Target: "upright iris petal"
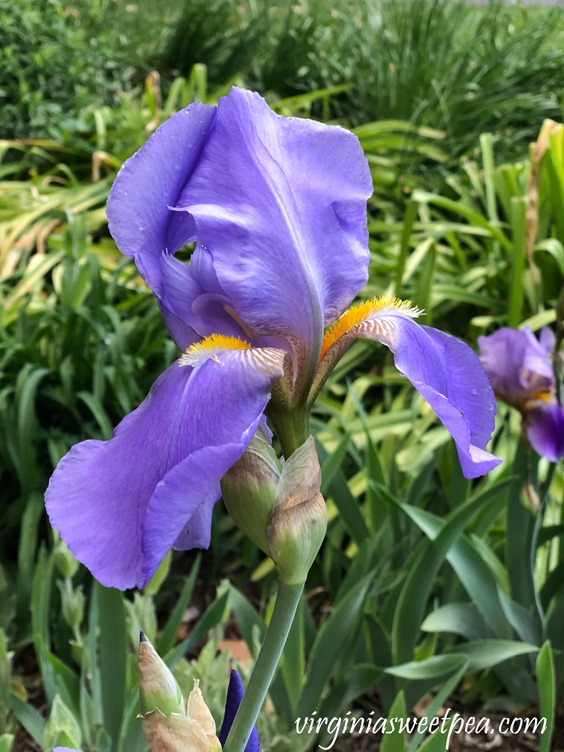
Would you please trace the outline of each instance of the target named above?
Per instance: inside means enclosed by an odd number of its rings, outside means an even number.
[[[283,352],[271,349],[252,349],[229,341],[223,347],[211,342],[211,347],[201,346],[199,358],[191,366],[181,367],[176,362],[158,379],[146,400],[120,423],[110,441],[86,441],[75,446],[60,462],[51,479],[46,495],[46,505],[51,521],[78,560],[85,564],[102,584],[123,589],[146,584],[170,548],[208,547],[209,543],[211,510],[220,495],[219,480],[241,456],[261,421],[272,384],[282,373]]]
[[[139,268],[166,310],[193,329],[195,317],[209,306],[220,314],[222,308],[250,337],[283,346],[293,356],[295,375],[303,384],[311,377],[318,357],[325,325],[336,318],[366,282],[368,265],[366,201],[373,190],[369,169],[357,138],[345,130],[301,119],[280,117],[271,111],[259,95],[235,88],[211,111],[191,106],[166,122],[118,175],[108,202],[109,227],[123,253],[135,257]],[[192,276],[170,257],[183,244],[196,238],[209,254],[219,289],[194,288]],[[160,185],[158,196],[151,185],[156,175]],[[147,201],[154,223],[147,223]],[[194,119],[193,131],[187,124]],[[182,147],[177,143],[184,133]]]
[[[466,345],[455,338],[430,327],[418,325],[414,319],[421,313],[405,302],[376,299],[356,306],[347,311],[326,334],[312,396],[317,392],[335,363],[357,337],[372,339],[386,345],[394,353],[396,366],[410,381],[431,406],[454,439],[464,475],[469,479],[485,474],[502,461],[484,450],[494,429],[495,399],[486,374],[474,352]]]
[[[529,328],[520,330],[502,328],[492,334],[478,339],[482,363],[488,374],[497,397],[522,412],[528,439],[535,450],[553,462],[564,456],[564,407],[557,403],[555,378],[551,358],[555,344],[555,336],[548,327],[541,331],[538,341]]]
[[[211,131],[215,112],[212,106],[195,103],[168,120],[164,127],[159,128],[142,148],[123,164],[113,185],[107,207],[107,214],[111,232],[121,252],[134,259],[142,275],[155,294],[160,297],[162,277],[162,252],[174,252],[195,238],[195,227],[193,219],[188,214],[171,212],[170,207],[175,204],[192,172]]]

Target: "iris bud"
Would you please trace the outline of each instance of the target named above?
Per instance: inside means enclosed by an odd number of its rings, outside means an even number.
[[[79,563],[72,554],[63,540],[59,539],[57,542],[54,553],[55,564],[58,570],[64,577],[68,579],[72,578],[79,568]]]
[[[221,481],[222,497],[231,517],[240,530],[265,553],[270,556],[270,548],[266,532],[269,519],[274,505],[281,467],[275,453],[270,444],[259,429],[239,461],[224,475]]]
[[[43,749],[51,749],[59,745],[72,745],[71,750],[80,747],[82,740],[82,732],[79,724],[72,710],[65,704],[60,695],[57,694],[54,699],[49,718],[45,725],[43,735]]]
[[[289,585],[295,585],[303,583],[325,536],[327,525],[327,514],[325,502],[320,492],[321,472],[313,438],[309,437],[304,444],[293,453],[284,465],[277,488],[273,507],[267,527],[267,537],[271,557],[274,561],[281,581]]]
[[[287,584],[300,584],[304,582],[325,535],[327,524],[326,506],[320,492],[321,472],[312,436],[290,456],[285,465],[281,466],[270,444],[260,429],[239,461],[228,471],[221,481],[223,499],[232,518],[239,528],[275,562],[280,579]]]
[[[140,695],[141,713],[145,714],[156,709],[166,716],[176,713],[183,713],[183,698],[179,687],[171,672],[142,631],[140,635],[139,655]]]
[[[65,621],[76,633],[79,629],[83,619],[84,615],[85,597],[80,586],[73,588],[70,578],[58,583],[61,594],[61,607],[63,618]]]
[[[177,752],[182,749],[188,752],[221,752],[221,745],[216,735],[215,722],[203,699],[196,679],[185,708],[181,692],[172,674],[143,633],[141,633],[139,656],[140,686],[143,731],[150,748],[151,752]]]

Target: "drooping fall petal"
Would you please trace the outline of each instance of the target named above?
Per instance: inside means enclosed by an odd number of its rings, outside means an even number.
[[[454,439],[463,472],[466,478],[474,478],[484,474],[500,464],[501,460],[484,450],[494,429],[495,399],[486,374],[477,356],[468,346],[451,336],[432,328],[417,324],[415,319],[420,312],[401,301],[373,300],[348,310],[326,335],[320,363],[317,388],[329,369],[356,337],[371,339],[386,345],[394,354],[395,365],[410,381],[430,405]]]
[[[103,585],[123,589],[146,584],[170,547],[206,547],[209,543],[211,508],[219,496],[219,480],[232,464],[239,459],[261,421],[272,384],[282,373],[283,352],[270,349],[216,349],[207,352],[204,344],[196,367],[181,367],[176,362],[157,380],[146,400],[120,423],[110,441],[86,441],[73,447],[59,464],[52,477],[46,495],[46,505],[51,521],[78,560],[85,564]]]

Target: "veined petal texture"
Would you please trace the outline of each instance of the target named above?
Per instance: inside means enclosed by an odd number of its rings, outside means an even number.
[[[323,373],[325,360],[330,365],[335,357],[357,337],[371,339],[386,345],[394,354],[395,365],[402,374],[406,376],[430,405],[454,439],[464,475],[469,479],[481,476],[500,464],[501,460],[485,451],[494,427],[496,401],[487,376],[477,356],[470,347],[455,338],[436,329],[418,324],[414,319],[420,312],[399,301],[387,302],[369,301],[347,311],[326,336],[326,348],[318,370]],[[352,324],[349,328],[344,327],[348,321]]]
[[[105,441],[86,441],[73,447],[56,468],[46,493],[46,507],[52,523],[75,555],[103,585],[125,589],[146,584],[170,548],[206,547],[209,543],[211,510],[220,493],[219,482],[223,474],[239,459],[261,421],[273,382],[281,376],[284,353],[273,349],[243,349],[216,353],[193,367],[181,367],[177,361],[162,374],[143,403],[117,426],[112,439]]]
[[[311,369],[318,356],[324,326],[340,314],[366,282],[369,256],[367,245],[366,202],[372,191],[370,171],[357,138],[344,129],[307,120],[277,116],[259,95],[235,88],[213,109],[192,105],[162,125],[143,148],[121,169],[107,204],[111,231],[122,252],[134,257],[147,282],[170,312],[194,328],[193,315],[205,305],[232,309],[251,335],[281,337],[290,353],[305,353]],[[219,289],[213,289],[199,276],[199,290],[193,279],[166,258],[187,241],[196,239],[206,248],[214,268]],[[198,331],[201,337],[210,332]]]

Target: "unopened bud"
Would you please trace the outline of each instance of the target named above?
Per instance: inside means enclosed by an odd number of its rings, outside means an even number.
[[[79,724],[73,712],[64,701],[58,693],[54,699],[49,718],[44,726],[43,737],[43,749],[50,749],[62,745],[73,744],[72,749],[81,747],[82,737],[82,732]]]
[[[73,588],[70,580],[66,579],[62,582],[58,583],[61,593],[61,607],[63,618],[68,625],[74,630],[78,630],[82,622],[84,615],[85,597],[80,586]]]
[[[145,714],[158,709],[165,717],[175,713],[184,713],[183,704],[183,698],[179,687],[170,670],[155,650],[142,631],[140,635],[139,656],[140,690],[141,712]]]
[[[325,502],[320,492],[321,472],[313,438],[309,437],[307,441],[290,456],[283,468],[277,490],[273,510],[268,523],[267,534],[271,557],[274,561],[281,581],[290,585],[303,583],[325,536],[327,525],[327,514]]]
[[[182,749],[188,752],[221,752],[221,745],[217,737],[214,719],[205,703],[197,680],[185,706],[180,690],[172,674],[143,633],[141,633],[139,653],[140,687],[143,731],[150,748],[151,752],[177,752]]]
[[[221,487],[223,499],[230,515],[239,529],[265,553],[270,556],[270,550],[266,530],[273,507],[280,475],[280,464],[274,451],[259,429],[239,461],[224,475],[221,481]]]
[[[62,539],[57,540],[54,554],[55,564],[58,570],[64,577],[69,579],[72,578],[79,568],[79,564]]]

